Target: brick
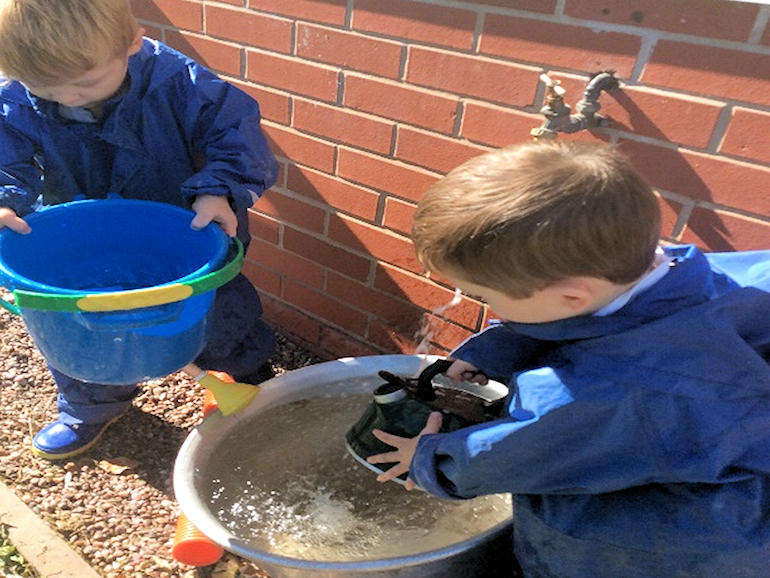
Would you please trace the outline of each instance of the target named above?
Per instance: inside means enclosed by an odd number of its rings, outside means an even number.
[[[541,72],[540,68],[507,63],[475,55],[463,55],[435,49],[419,47],[410,47],[406,77],[408,82],[418,85],[446,91],[463,96],[470,96],[489,101],[522,107],[533,105],[539,76]]]
[[[422,330],[424,333],[423,339],[427,342],[444,350],[450,351],[457,347],[465,340],[471,337],[475,332],[446,321],[433,315],[425,315],[425,324]]]
[[[621,145],[639,171],[656,187],[692,198],[761,214],[770,214],[770,197],[766,194],[770,187],[770,170],[732,160],[679,149],[675,150],[624,140]]]
[[[516,0],[515,5],[516,10],[540,13],[551,14],[554,12],[557,4],[557,0]],[[512,4],[511,0],[463,0],[467,4],[478,4],[483,7],[492,6],[497,6],[505,8],[511,8]]]
[[[704,149],[708,146],[720,114],[725,104],[691,95],[682,96],[669,92],[646,88],[634,87],[624,87],[619,90],[614,90],[602,95],[600,113],[611,118],[611,128],[657,139]]]
[[[462,123],[460,135],[468,140],[495,147],[500,147],[530,139],[530,131],[543,123],[544,117],[540,115],[510,110],[500,107],[472,102],[466,102],[464,106]]]
[[[284,248],[313,261],[320,265],[339,272],[360,281],[364,281],[369,277],[370,259],[353,253],[349,250],[330,244],[328,239],[312,236],[289,227],[285,227],[283,242]]]
[[[280,187],[285,185],[286,176],[287,170],[288,165],[293,163],[284,157],[277,156],[279,172],[276,178],[275,188]]]
[[[382,224],[387,227],[410,236],[413,219],[416,208],[415,204],[391,197],[385,198],[385,206]]]
[[[735,107],[732,112],[732,117],[725,136],[719,148],[720,152],[762,162],[770,165],[770,113],[768,112]]]
[[[770,221],[765,221],[723,211],[714,211],[701,208],[694,208],[682,237],[682,243],[693,243],[703,248],[713,251],[766,250],[770,245]]]
[[[471,329],[476,328],[479,322],[480,308],[478,303],[468,298],[463,296],[458,304],[452,307],[447,307],[453,300],[455,296],[454,290],[441,287],[425,277],[384,264],[378,264],[375,272],[374,287],[384,292],[398,296],[402,296],[418,306],[437,314],[441,310],[441,314],[446,318]]]
[[[311,346],[318,344],[321,332],[321,327],[319,321],[275,299],[263,298],[264,318],[269,323],[287,333]]]
[[[558,138],[565,141],[574,141],[589,142],[599,144],[605,144],[609,143],[611,139],[611,135],[602,131],[606,130],[602,128],[593,127],[569,134],[565,133],[559,133]]]
[[[276,52],[290,53],[292,48],[292,34],[293,24],[290,20],[256,13],[244,10],[236,10],[214,5],[205,5],[206,34],[244,44],[268,49]]]
[[[256,240],[249,246],[248,258],[252,261],[267,269],[311,287],[322,290],[324,281],[324,271],[322,267],[309,259],[282,249],[272,244]]]
[[[326,291],[330,296],[341,300],[354,307],[375,315],[381,320],[396,328],[412,327],[417,328],[422,315],[421,311],[406,300],[406,296],[399,299],[340,275],[330,273],[327,278]]]
[[[404,126],[399,126],[396,141],[395,157],[404,161],[438,172],[446,173],[466,161],[488,151],[488,148],[477,146],[461,140],[448,138],[438,135]]]
[[[203,65],[215,71],[235,76],[241,76],[242,49],[237,46],[225,43],[205,37],[168,30],[166,34],[166,43],[170,46],[192,58]]]
[[[286,301],[298,308],[322,319],[329,323],[361,336],[365,334],[367,323],[367,315],[352,308],[335,299],[331,298],[324,294],[288,280],[285,281],[283,294]]]
[[[419,343],[414,336],[414,331],[410,331],[410,327],[404,330],[395,328],[387,324],[375,319],[370,322],[367,334],[368,340],[376,346],[390,353],[403,354],[414,354]]]
[[[560,68],[569,68],[594,72],[610,69],[617,71],[619,77],[626,78],[631,74],[640,48],[641,38],[627,34],[597,30],[591,28],[513,17],[498,16],[486,19],[480,45],[480,52],[509,58],[521,62],[532,62]]]
[[[330,173],[334,171],[334,146],[329,143],[298,132],[292,129],[267,122],[263,122],[263,129],[274,154],[285,157],[295,162],[309,166]]]
[[[337,107],[328,106],[321,103],[308,101],[296,98],[294,102],[294,120],[293,124],[296,129],[314,134],[331,140],[383,154],[389,154],[393,137],[394,123],[363,114]]]
[[[275,295],[280,295],[281,289],[281,276],[275,272],[266,270],[249,261],[245,261],[242,272],[259,291]]]
[[[339,214],[337,219],[331,221],[329,228],[329,238],[333,241],[363,255],[370,255],[380,261],[386,262],[408,270],[419,271],[421,267],[415,257],[411,242],[408,238],[403,236]]]
[[[274,244],[278,244],[280,232],[280,224],[276,221],[263,215],[257,213],[254,209],[249,209],[249,228],[252,238],[262,240]],[[266,194],[272,194],[269,190]]]
[[[657,30],[682,34],[736,41],[747,41],[752,30],[758,11],[758,6],[749,3],[727,2],[720,0],[638,0],[631,2],[625,0],[602,0],[602,2],[567,2],[564,13],[572,17]]]
[[[150,25],[146,23],[142,23],[141,25],[144,30],[144,36],[154,39],[163,41],[163,29],[159,27]]]
[[[277,55],[251,49],[247,49],[246,54],[247,69],[246,78],[255,82],[294,93],[329,102],[337,101],[339,72],[333,68],[300,60],[296,58]]]
[[[380,194],[351,184],[337,177],[332,176],[304,167],[290,165],[287,180],[287,188],[297,193],[350,214],[372,221],[376,218]]]
[[[132,0],[131,4],[134,14],[139,19],[152,21],[162,25],[171,26],[194,31],[203,32],[203,13],[201,4],[182,0]]]
[[[341,26],[345,24],[347,0],[293,0],[289,2],[282,0],[248,0],[248,8],[255,10],[262,11],[272,14],[285,16],[308,21],[322,22]]]
[[[437,6],[404,0],[355,0],[352,23],[354,29],[390,36],[395,36],[432,44],[439,44],[461,49],[471,49],[477,16],[474,12],[445,6]]]
[[[260,110],[262,117],[280,124],[286,125],[290,125],[290,98],[287,94],[251,84],[233,80],[232,83],[255,99],[259,104]]]
[[[459,99],[435,92],[390,81],[364,77],[351,73],[345,73],[343,102],[346,106],[351,108],[448,134],[453,133]]]
[[[679,202],[659,196],[659,202],[661,214],[661,235],[666,238],[670,239],[674,238],[675,227],[678,221],[679,215],[683,208],[682,204]]]
[[[282,193],[276,192],[264,197],[260,202],[260,211],[287,223],[318,233],[323,233],[327,213],[321,208],[307,203],[302,200],[288,196]]]
[[[297,24],[297,56],[379,76],[397,79],[400,73],[402,55],[405,47],[400,43],[341,30],[301,23]]]
[[[400,197],[416,201],[420,198],[426,189],[439,179],[438,177],[421,169],[410,167],[396,161],[341,147],[340,146],[338,160],[338,175],[343,178],[360,183],[368,187],[388,192]]]
[[[649,61],[644,69],[641,80],[646,85],[666,87],[690,92],[696,91],[703,96],[719,97],[770,106],[770,77],[766,73],[770,68],[770,54],[752,53],[704,45],[661,40],[656,45]]]
[[[340,331],[330,327],[323,327],[321,333],[319,342],[325,355],[331,359],[346,357],[358,357],[382,354],[382,350],[364,342],[360,339],[356,339]]]

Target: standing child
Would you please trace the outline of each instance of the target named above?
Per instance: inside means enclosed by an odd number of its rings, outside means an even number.
[[[144,38],[126,0],[0,0],[0,73],[6,80],[0,88],[0,224],[22,234],[31,230],[22,217],[43,206],[84,198],[99,199],[114,193],[126,198],[157,201],[193,209],[192,228],[202,228],[214,220],[231,236],[238,236],[246,246],[249,241],[247,210],[276,179],[277,163],[261,130],[259,107],[253,99],[185,56],[156,41]],[[257,291],[242,274],[218,290],[214,305],[215,320],[207,346],[195,363],[203,368],[226,371],[240,381],[257,383],[272,374],[267,360],[276,347],[272,330],[261,320],[262,308]],[[33,439],[34,452],[51,460],[77,455],[92,446],[107,427],[128,408],[139,387],[134,383],[121,386],[83,383],[51,368],[58,390],[59,419],[44,427]]]
[[[693,246],[659,247],[660,221],[658,200],[627,160],[611,147],[557,142],[527,144],[489,153],[456,168],[424,194],[414,219],[413,238],[418,256],[427,269],[482,300],[505,320],[468,339],[451,355],[456,360],[446,373],[454,379],[471,378],[475,369],[508,383],[511,393],[504,418],[439,435],[440,415],[433,413],[421,435],[409,440],[380,432],[377,436],[396,450],[369,459],[374,463],[399,462],[379,478],[382,482],[409,470],[409,488],[416,484],[438,497],[460,499],[486,494],[514,494],[514,552],[526,576],[567,578],[762,577],[770,568],[770,251],[705,255]]]

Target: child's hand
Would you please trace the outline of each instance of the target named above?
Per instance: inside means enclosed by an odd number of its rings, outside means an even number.
[[[191,222],[190,227],[197,230],[203,228],[212,221],[218,223],[225,233],[232,237],[236,236],[237,230],[237,219],[226,196],[204,195],[199,195],[192,204],[192,208],[196,215]]]
[[[467,381],[477,383],[481,385],[485,385],[489,382],[487,376],[475,366],[463,360],[454,360],[454,361],[447,371],[445,372],[446,376],[455,381]]]
[[[367,462],[374,464],[397,462],[390,469],[377,476],[377,481],[384,482],[395,478],[408,471],[419,440],[422,435],[438,433],[442,423],[442,414],[438,412],[431,412],[425,426],[418,435],[412,438],[406,438],[394,435],[375,429],[372,432],[375,437],[396,449],[396,451],[374,455],[367,458]],[[416,487],[415,482],[409,477],[405,483],[405,489],[412,490]]]
[[[31,232],[31,229],[27,222],[16,215],[15,211],[9,208],[2,207],[0,210],[0,229],[7,227],[16,232],[22,234],[26,234]]]

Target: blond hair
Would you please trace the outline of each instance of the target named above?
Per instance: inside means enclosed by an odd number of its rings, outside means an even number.
[[[0,72],[4,77],[33,85],[50,84],[78,76],[120,55],[129,48],[139,30],[128,0],[0,0]]]
[[[553,282],[576,276],[586,276],[604,279],[620,284],[635,281],[651,266],[660,235],[660,209],[654,192],[619,151],[610,146],[573,142],[550,141],[528,143],[491,152],[472,159],[452,171],[430,188],[420,200],[414,221],[412,237],[418,257],[427,270],[446,274],[497,290],[516,298],[525,297]]]

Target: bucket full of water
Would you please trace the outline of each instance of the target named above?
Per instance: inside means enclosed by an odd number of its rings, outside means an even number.
[[[406,492],[399,483],[378,483],[373,472],[361,466],[346,448],[346,432],[371,403],[373,390],[382,382],[379,370],[415,377],[435,359],[416,355],[387,355],[338,359],[291,371],[260,384],[260,394],[244,409],[227,417],[215,411],[189,434],[176,459],[174,471],[174,494],[184,514],[204,535],[227,550],[251,560],[275,578],[386,577],[411,578],[487,578],[509,576],[514,563],[511,552],[512,508],[509,495],[483,496],[470,500],[441,500],[421,491]],[[508,389],[492,381],[487,387],[503,395]]]
[[[129,384],[174,372],[193,360],[203,350],[215,289],[236,276],[243,264],[243,247],[213,224],[197,231],[190,228],[193,212],[158,202],[122,199],[76,201],[53,206],[25,217],[33,232],[21,235],[7,228],[0,230],[0,284],[13,292],[14,304],[0,299],[0,305],[22,316],[31,337],[50,365],[67,375],[88,382],[107,384]]]

